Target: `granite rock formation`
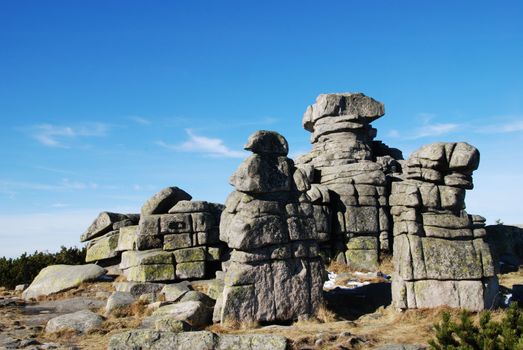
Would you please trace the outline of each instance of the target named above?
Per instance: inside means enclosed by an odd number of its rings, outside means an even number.
[[[222,297],[217,302],[218,306],[215,310],[222,322],[233,321],[249,322],[254,321],[288,321],[313,315],[322,301],[322,289],[324,277],[324,266],[318,250],[318,235],[314,218],[314,206],[304,191],[311,187],[301,170],[295,168],[292,160],[287,158],[288,148],[287,142],[279,133],[267,131],[259,131],[251,135],[244,149],[254,152],[239,167],[231,177],[230,182],[235,188],[226,201],[220,224],[220,239],[228,244],[232,250],[229,261],[225,266],[225,285]]]
[[[393,304],[398,308],[425,308],[445,305],[477,311],[494,305],[498,287],[495,268],[489,247],[485,240],[485,218],[477,215],[469,215],[465,210],[465,190],[473,188],[472,174],[479,164],[479,151],[467,143],[435,143],[423,147],[412,154],[405,165],[403,174],[392,183],[392,192],[389,200],[394,223],[394,249]]]
[[[141,214],[124,214],[101,212],[82,236],[82,241],[87,241],[86,262],[94,262],[108,269],[108,274],[125,276],[128,281],[145,282],[168,281],[213,277],[213,273],[221,268],[222,254],[227,254],[227,247],[219,241],[219,234],[218,230],[220,217],[223,205],[202,201],[193,201],[189,194],[177,187],[169,187],[160,191],[146,201],[141,210]]]
[[[129,281],[150,282],[205,278],[212,277],[214,272],[221,267],[222,254],[226,250],[223,244],[219,242],[218,226],[223,205],[201,201],[191,201],[191,196],[184,191],[176,187],[170,187],[160,191],[148,200],[141,209],[140,221],[134,234],[129,233],[129,239],[120,241],[119,246],[131,247],[135,246],[137,250],[128,250],[122,253],[120,267]]]
[[[324,231],[330,237],[331,253],[324,254],[357,269],[364,270],[377,270],[380,251],[388,252],[390,248],[390,234],[391,228],[388,204],[389,184],[387,174],[399,170],[399,163],[395,160],[402,159],[401,151],[390,148],[378,141],[373,141],[378,132],[369,124],[384,115],[384,105],[377,101],[360,93],[346,93],[342,94],[323,94],[318,96],[316,103],[308,107],[303,117],[303,127],[312,133],[311,140],[313,147],[311,151],[297,160],[297,166],[301,168],[306,166],[312,169],[313,184],[319,184],[327,190],[322,191],[329,200],[314,202],[322,206],[330,224]],[[312,190],[309,195],[315,198]]]

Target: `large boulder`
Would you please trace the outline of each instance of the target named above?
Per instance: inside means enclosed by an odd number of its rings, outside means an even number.
[[[191,200],[192,198],[188,193],[177,187],[168,187],[163,189],[157,193],[145,202],[141,209],[141,215],[163,214],[167,213],[177,203],[182,200]]]
[[[67,314],[56,317],[49,320],[47,324],[45,329],[46,333],[53,333],[67,331],[72,331],[80,333],[86,333],[99,327],[100,327],[103,321],[102,317],[88,310],[83,310],[71,314]]]
[[[45,296],[56,293],[78,286],[83,282],[96,279],[106,273],[106,269],[94,264],[88,264],[86,265],[51,265],[41,270],[40,272],[27,289],[22,293],[22,297],[27,300],[33,298],[37,298],[40,296]]]

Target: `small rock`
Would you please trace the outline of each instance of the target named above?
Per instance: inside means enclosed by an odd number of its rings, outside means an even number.
[[[106,314],[110,314],[113,310],[120,309],[127,306],[131,305],[135,300],[133,296],[130,293],[126,292],[114,292],[109,298],[106,305],[105,310]]]
[[[65,331],[70,330],[81,333],[85,333],[91,330],[95,329],[101,325],[103,321],[102,317],[88,310],[83,310],[71,314],[67,314],[56,317],[49,320],[45,329],[46,333],[53,333],[61,331]]]

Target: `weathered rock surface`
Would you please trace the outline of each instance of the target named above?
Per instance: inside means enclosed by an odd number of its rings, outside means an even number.
[[[89,264],[87,265],[51,265],[41,270],[40,272],[27,289],[22,293],[22,297],[27,300],[27,299],[36,298],[40,296],[44,296],[63,291],[77,286],[86,281],[93,280],[105,274],[106,270],[94,264]]]
[[[231,178],[231,183],[236,189],[227,199],[220,223],[220,239],[228,244],[233,250],[225,272],[223,295],[218,299],[215,313],[224,322],[235,320],[241,322],[256,321],[295,320],[301,316],[312,315],[322,301],[323,271],[323,263],[319,255],[318,236],[314,219],[313,205],[305,193],[297,190],[294,173],[299,171],[303,191],[309,189],[306,173],[302,173],[294,167],[292,161],[284,156],[288,151],[287,143],[282,136],[274,132],[263,131],[252,134],[245,148],[256,153],[245,160]]]
[[[81,236],[81,241],[84,242],[100,236],[105,234],[113,230],[117,230],[122,227],[133,225],[137,224],[139,217],[135,214],[123,214],[108,212],[101,212],[98,216],[88,228]]]
[[[102,317],[88,310],[83,310],[70,314],[62,315],[51,319],[48,322],[45,329],[46,333],[54,333],[62,331],[73,331],[81,333],[85,333],[97,328],[100,327],[103,321]]]
[[[144,204],[141,209],[141,215],[145,215],[160,214],[166,213],[177,203],[182,200],[191,200],[192,198],[188,193],[177,187],[168,187],[163,189],[157,193],[149,199]]]
[[[112,293],[108,299],[106,304],[105,309],[106,314],[110,314],[111,312],[115,310],[124,308],[130,305],[135,301],[135,297],[131,293],[127,292],[121,292],[115,291],[117,292]]]
[[[406,163],[403,175],[397,176],[391,187],[391,195],[389,199],[393,221],[394,248],[393,303],[397,308],[431,308],[443,305],[477,311],[495,306],[498,286],[495,267],[490,248],[485,239],[485,219],[480,216],[467,214],[465,210],[465,190],[473,188],[472,173],[479,166],[479,152],[473,146],[463,143],[437,143],[424,146],[413,153]]]
[[[182,301],[180,302],[164,306],[163,306],[156,310],[151,316],[155,321],[159,319],[167,319],[177,321],[183,321],[196,328],[204,327],[210,324],[212,320],[212,306],[210,307],[199,301]]]
[[[206,331],[178,333],[174,332],[163,332],[148,330],[125,331],[110,338],[108,349],[112,350],[143,349],[156,349],[161,350],[168,349],[191,350],[197,349],[206,350],[224,350],[228,349],[247,350],[285,350],[287,347],[287,341],[284,337],[280,336],[264,334],[248,334],[236,335],[222,334],[220,335]]]

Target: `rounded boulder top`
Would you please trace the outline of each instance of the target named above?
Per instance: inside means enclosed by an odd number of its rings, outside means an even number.
[[[379,118],[385,114],[384,104],[362,93],[349,93],[342,93],[320,94],[317,98],[315,103],[309,106],[304,114],[302,122],[305,129],[312,132],[314,123],[321,118],[332,116],[351,116],[362,122],[369,123]]]
[[[251,135],[248,140],[244,148],[244,149],[252,152],[256,154],[265,154],[286,156],[288,153],[288,144],[286,139],[280,134],[276,132],[272,131],[260,130]]]

